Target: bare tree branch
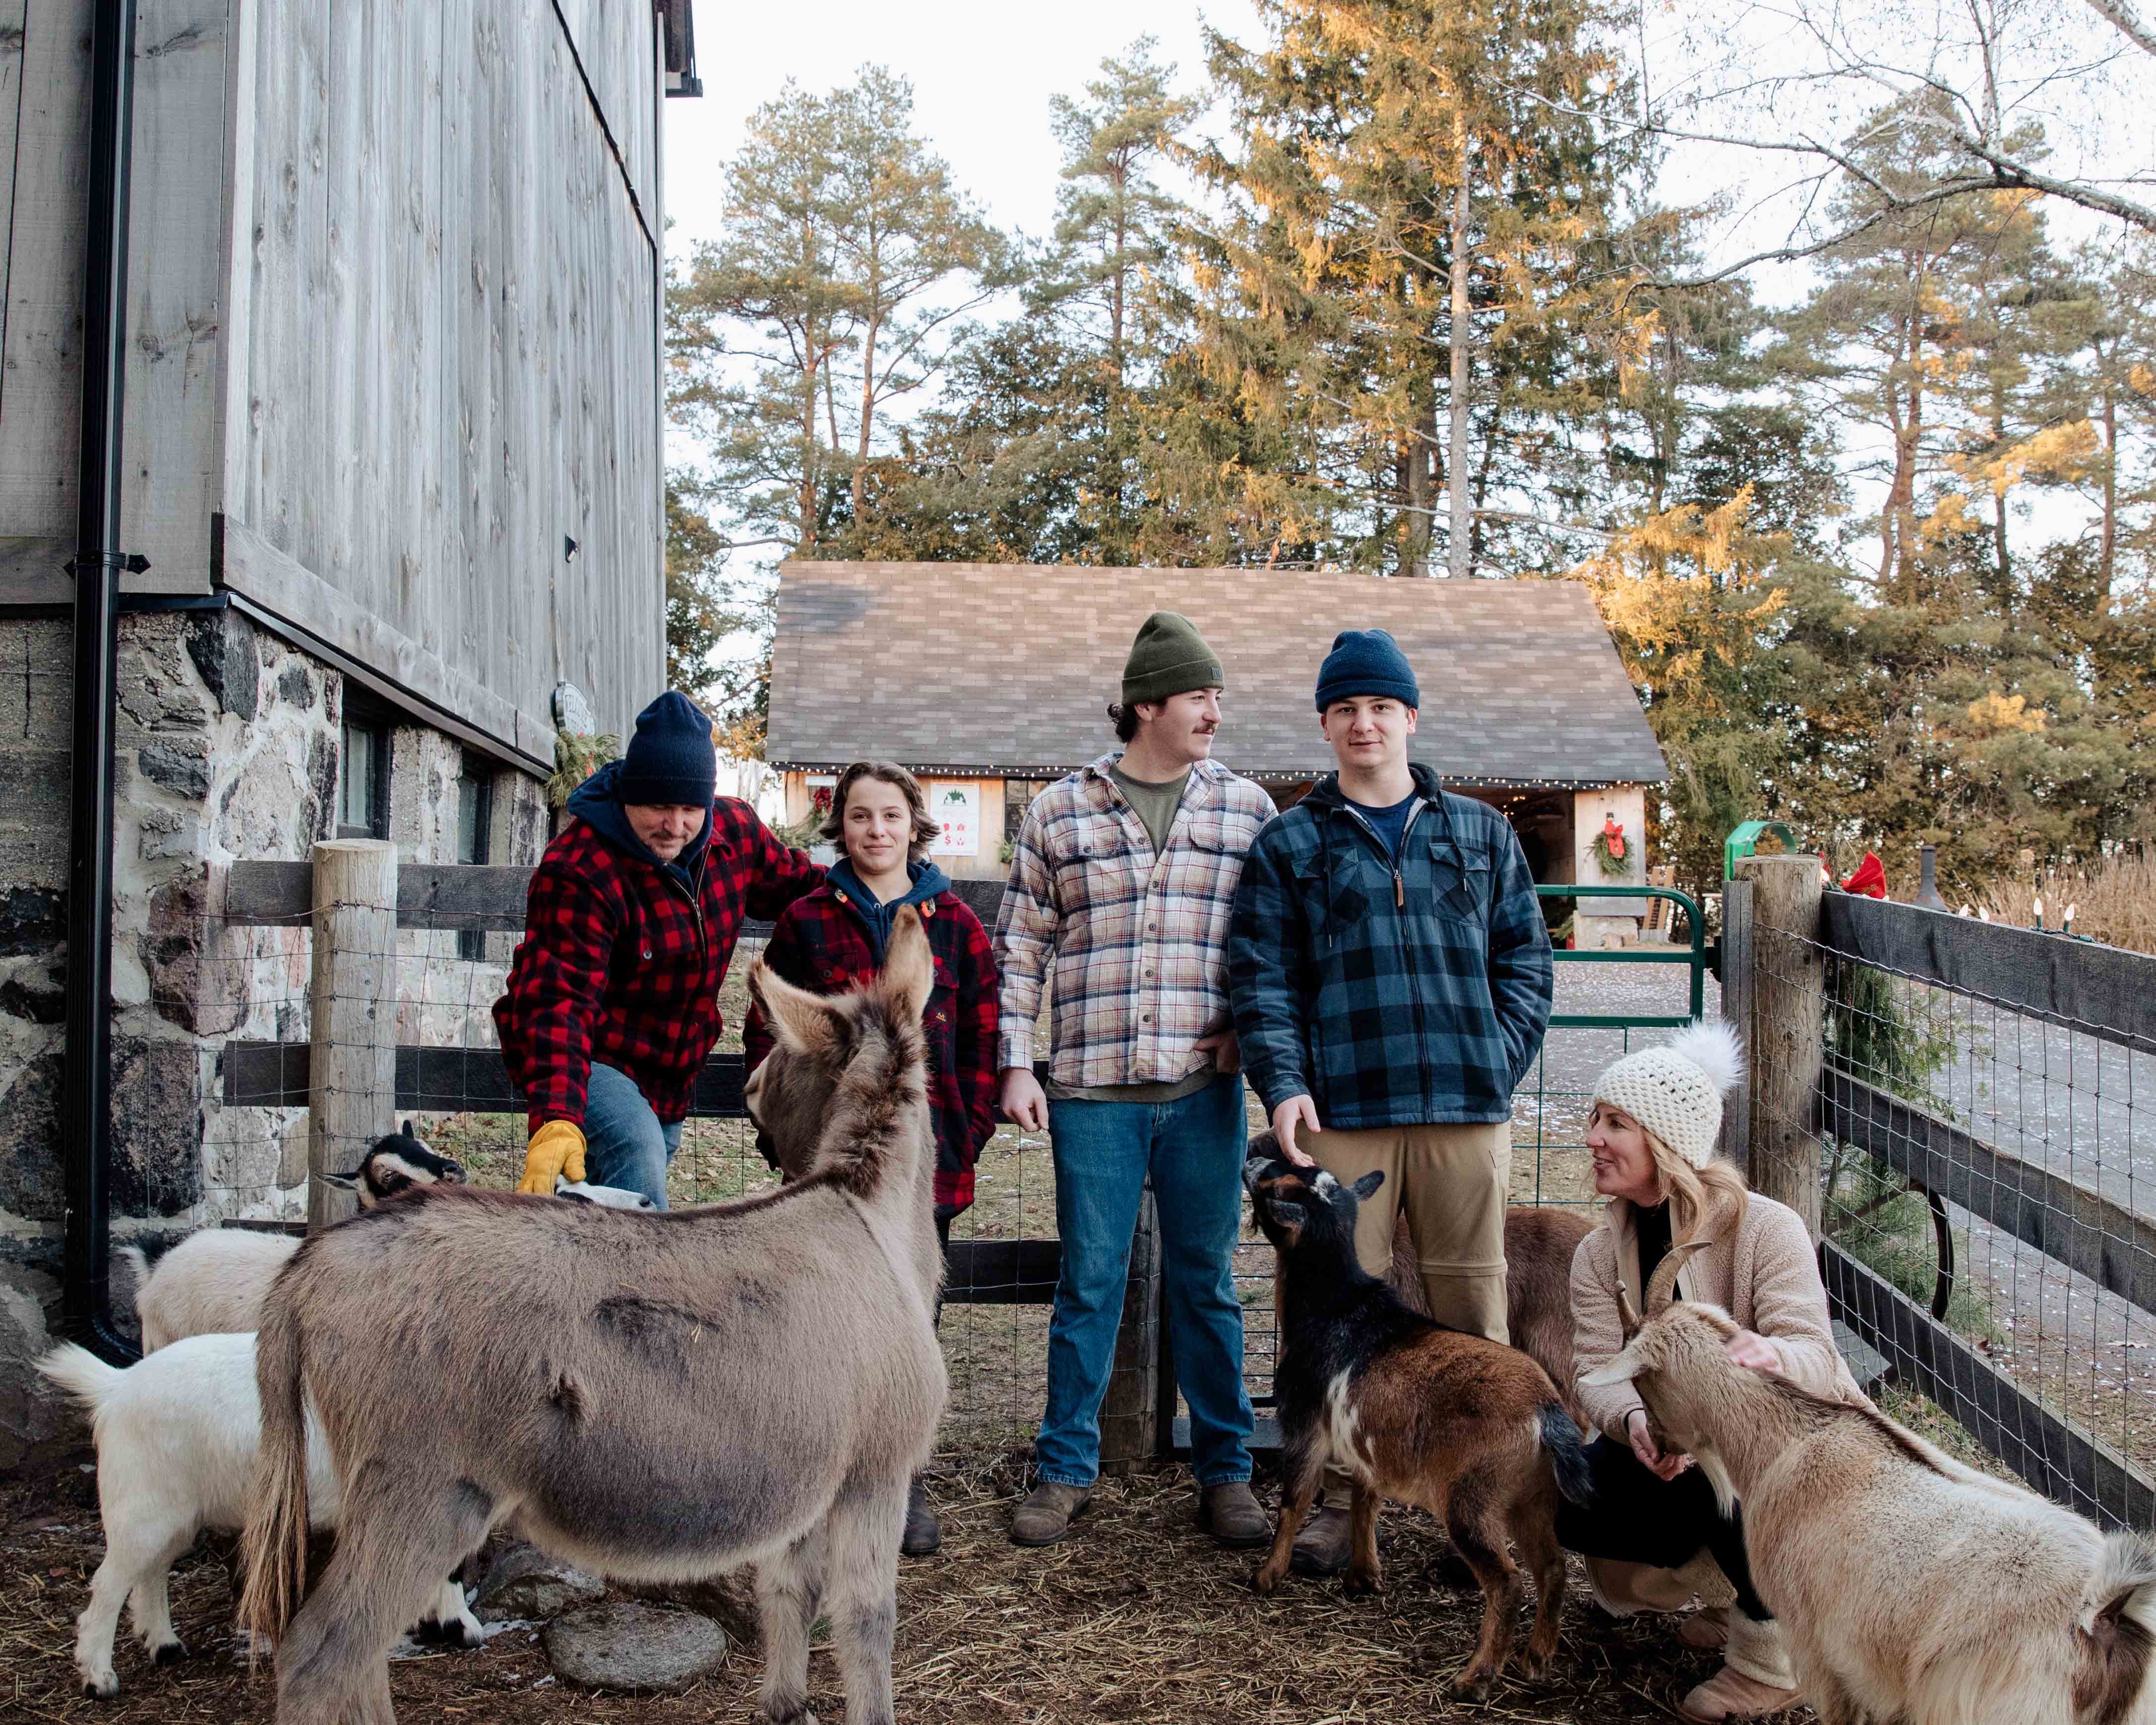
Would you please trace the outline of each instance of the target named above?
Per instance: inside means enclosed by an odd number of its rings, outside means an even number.
[[[2144,52],[2156,56],[2156,31],[2140,19],[2129,0],[2086,0],[2091,8]]]

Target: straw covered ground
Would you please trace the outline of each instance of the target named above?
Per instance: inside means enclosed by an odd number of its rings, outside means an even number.
[[[896,1686],[901,1718],[956,1725],[1025,1725],[1025,1722],[1235,1720],[1253,1725],[1336,1725],[1452,1719],[1571,1722],[1584,1725],[1671,1718],[1683,1690],[1712,1671],[1713,1657],[1682,1648],[1668,1621],[1612,1624],[1593,1611],[1575,1572],[1561,1652],[1548,1681],[1503,1684],[1486,1706],[1453,1705],[1443,1687],[1471,1652],[1479,1602],[1430,1573],[1443,1543],[1425,1517],[1394,1511],[1383,1526],[1387,1590],[1378,1600],[1345,1600],[1337,1585],[1294,1579],[1270,1601],[1248,1590],[1251,1554],[1222,1553],[1190,1524],[1191,1484],[1180,1468],[1106,1484],[1070,1542],[1045,1552],[1019,1552],[1004,1537],[1020,1468],[1008,1461],[937,1479],[947,1537],[942,1554],[903,1565]],[[70,1661],[74,1624],[101,1548],[90,1476],[69,1470],[54,1482],[6,1488],[0,1517],[0,1719],[104,1725],[267,1724],[275,1712],[268,1668],[251,1675],[233,1645],[227,1542],[207,1538],[180,1565],[172,1587],[175,1623],[193,1656],[179,1666],[152,1670],[137,1646],[119,1652],[121,1696],[102,1704],[80,1696]],[[584,1694],[553,1680],[532,1631],[514,1627],[478,1651],[398,1659],[391,1679],[400,1720],[469,1725],[493,1722],[751,1720],[759,1670],[752,1648],[737,1648],[715,1674],[675,1694],[640,1697]],[[830,1725],[844,1717],[834,1662],[820,1646],[812,1667],[817,1712]]]

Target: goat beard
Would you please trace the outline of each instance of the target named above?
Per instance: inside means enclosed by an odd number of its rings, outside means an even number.
[[[1712,1448],[1702,1445],[1689,1451],[1714,1492],[1718,1511],[1724,1519],[1732,1519],[1737,1508],[1738,1500],[1733,1482],[1725,1462]]]

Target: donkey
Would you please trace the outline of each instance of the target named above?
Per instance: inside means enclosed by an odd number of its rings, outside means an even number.
[[[806,1707],[808,1629],[826,1591],[851,1725],[890,1725],[898,1548],[909,1480],[928,1457],[947,1385],[931,1319],[942,1268],[933,1225],[933,1140],[925,1092],[921,1015],[933,985],[932,955],[915,910],[898,916],[883,974],[851,995],[826,999],[793,988],[757,963],[749,985],[777,1031],[777,1046],[750,1087],[750,1113],[805,1175],[773,1193],[739,1203],[648,1214],[430,1185],[311,1238],[271,1289],[259,1339],[264,1435],[241,1620],[276,1640],[279,1725],[388,1725],[393,1719],[384,1654],[457,1559],[504,1522],[561,1557],[625,1580],[684,1583],[753,1562],[766,1661],[761,1711],[771,1725],[814,1725]],[[306,1489],[302,1407],[311,1394],[341,1473],[345,1509],[336,1555],[303,1605]]]

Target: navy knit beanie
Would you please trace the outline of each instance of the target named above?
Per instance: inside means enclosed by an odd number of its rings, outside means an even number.
[[[615,794],[624,804],[711,806],[716,790],[716,763],[711,721],[686,697],[670,690],[651,703],[639,715],[615,785]]]
[[[1316,688],[1316,708],[1322,715],[1333,702],[1358,696],[1392,698],[1412,708],[1419,708],[1419,688],[1413,668],[1389,633],[1382,628],[1365,631],[1341,631],[1322,665]]]

